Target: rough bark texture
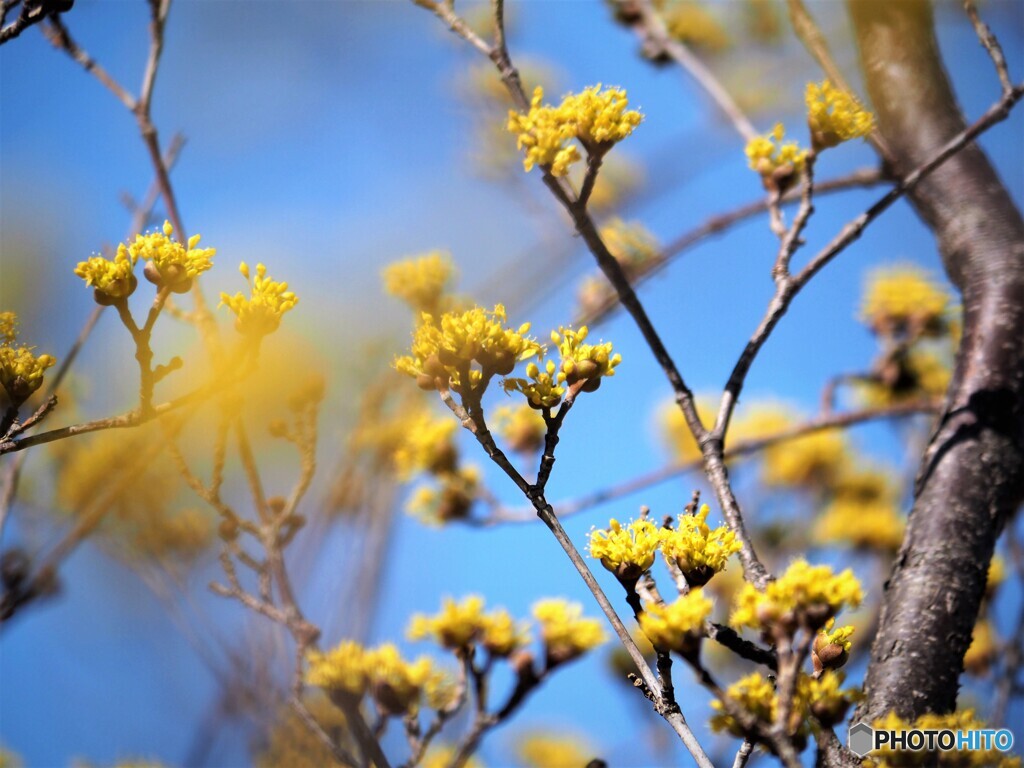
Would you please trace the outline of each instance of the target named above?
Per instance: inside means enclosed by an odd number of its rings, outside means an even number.
[[[906,536],[886,587],[879,630],[875,637],[866,682],[866,698],[854,720],[878,718],[891,709],[910,721],[927,712],[945,713],[954,710],[963,663],[984,591],[989,564],[998,535],[1021,501],[1024,470],[1022,400],[1024,389],[1024,221],[984,153],[973,144],[937,170],[910,195],[914,208],[934,233],[948,275],[963,296],[964,332],[945,412],[923,458]],[[848,0],[867,86],[881,132],[894,154],[894,173],[901,175],[918,166],[965,125],[937,50],[930,4],[921,0]],[[996,101],[999,87],[994,72],[990,86]]]

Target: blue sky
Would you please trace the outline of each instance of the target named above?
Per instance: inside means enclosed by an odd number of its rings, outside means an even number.
[[[189,138],[173,176],[186,225],[218,248],[221,267],[209,275],[209,292],[238,289],[234,262],[264,261],[303,297],[288,322],[307,336],[332,328],[330,413],[344,411],[347,361],[366,337],[406,338],[408,318],[377,287],[380,267],[402,256],[434,248],[450,249],[462,273],[461,287],[485,302],[508,301],[513,321],[532,320],[539,335],[573,317],[574,279],[543,290],[544,301],[506,294],[486,277],[503,267],[526,287],[551,255],[516,187],[497,187],[475,175],[466,159],[473,126],[453,84],[476,58],[428,14],[405,2],[256,2],[179,0],[172,9],[153,113],[165,141],[178,130]],[[73,756],[103,763],[138,754],[181,765],[216,693],[209,674],[151,594],[132,574],[87,546],[68,562],[62,597],[30,611],[0,635],[0,739],[33,766],[66,765]],[[21,314],[26,335],[46,350],[65,350],[91,308],[90,296],[70,272],[74,262],[123,235],[128,220],[118,195],[145,190],[152,175],[132,117],[99,85],[32,30],[0,51],[0,301]],[[634,36],[611,24],[602,2],[533,2],[515,5],[512,55],[542,58],[557,67],[563,91],[601,82],[624,85],[646,120],[622,149],[645,166],[647,182],[663,190],[629,211],[664,241],[760,195],[759,182],[745,166],[741,142],[678,69],[653,69],[637,57]],[[597,610],[554,541],[540,524],[486,530],[430,529],[402,517],[391,550],[375,638],[400,638],[410,612],[435,609],[442,596],[478,592],[522,615],[539,596],[566,594]],[[898,204],[809,286],[765,348],[748,381],[747,399],[770,395],[812,409],[829,375],[868,364],[876,343],[856,321],[857,292],[868,269],[879,264],[908,260],[941,271],[931,237],[906,205]],[[718,390],[770,297],[773,237],[759,217],[689,252],[643,288],[642,297],[693,390]],[[558,500],[652,468],[664,460],[652,428],[652,408],[671,392],[628,317],[616,315],[600,331],[626,358],[615,378],[574,408],[563,434],[549,495]],[[503,765],[514,733],[532,724],[586,733],[613,765],[651,765],[641,708],[595,658],[562,671],[483,751],[489,765]],[[79,0],[66,21],[74,36],[114,75],[132,86],[139,80],[147,46],[145,2]],[[953,9],[940,14],[940,39],[966,115],[979,115],[999,93],[991,65],[963,17]],[[106,382],[133,375],[118,327],[106,316],[82,358],[80,370],[95,396],[81,405],[91,417],[118,407]],[[679,512],[698,480],[688,478],[571,520],[566,526],[581,545],[590,526],[634,514],[642,502],[661,514]],[[981,140],[1017,201],[1024,197],[1019,113]],[[861,190],[822,199],[807,234],[809,255],[880,193]],[[1008,0],[983,4],[1016,75],[1024,55],[1021,6]],[[212,568],[189,589],[227,634],[250,622],[240,609],[204,594]],[[873,162],[868,147],[852,144],[824,155],[817,176],[827,178]],[[858,429],[854,439],[883,461],[899,457],[891,428]],[[218,765],[245,765],[245,739],[228,732],[210,759]],[[570,251],[566,272],[575,279],[593,268],[567,228],[553,249]],[[795,74],[772,85],[798,104],[804,80],[816,73],[798,53]],[[684,709],[703,735],[701,693],[685,694]],[[332,610],[331,595],[322,588],[307,597],[314,618]],[[495,492],[512,503],[517,499],[498,474],[488,471]],[[341,429],[327,423],[323,443],[328,451],[340,443]],[[16,521],[4,543],[33,535]],[[828,19],[841,5],[815,2],[811,7]],[[756,117],[760,129],[789,116],[775,113]],[[329,550],[316,583],[331,584]],[[690,674],[680,668],[678,685],[689,691]],[[613,595],[619,588],[603,572],[598,576]],[[539,187],[537,172],[522,180]]]

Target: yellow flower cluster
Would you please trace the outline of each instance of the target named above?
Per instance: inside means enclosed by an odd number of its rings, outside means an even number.
[[[458,428],[458,422],[451,418],[445,418],[425,409],[414,414],[406,421],[401,435],[396,435],[397,444],[392,455],[393,464],[400,479],[407,480],[422,471],[438,474],[451,471],[455,469],[458,456],[454,441],[455,434]]]
[[[267,276],[267,269],[263,263],[257,264],[255,278],[251,278],[248,263],[240,262],[239,271],[250,283],[250,297],[246,298],[240,291],[232,297],[222,292],[220,296],[222,306],[227,306],[236,316],[235,327],[238,332],[251,338],[260,338],[273,332],[279,327],[283,315],[295,307],[298,302],[297,296],[288,289],[288,282],[275,282]]]
[[[517,752],[522,763],[529,768],[568,768],[572,766],[587,766],[595,756],[589,747],[578,739],[557,733],[540,733],[534,732],[518,739]]]
[[[808,151],[800,148],[796,141],[784,141],[785,131],[783,123],[777,123],[769,134],[751,139],[744,148],[750,168],[762,176],[766,182],[774,183],[781,191],[790,185],[795,175],[803,169],[806,163]]]
[[[449,744],[437,744],[430,747],[419,764],[419,768],[449,768],[455,760],[457,753],[456,748]],[[464,768],[484,768],[484,764],[475,756],[471,756],[462,764]]]
[[[438,324],[429,314],[423,315],[423,320],[414,333],[410,356],[399,357],[395,363],[396,369],[417,379],[418,386],[426,390],[451,388],[461,392],[493,374],[504,375],[510,374],[517,362],[537,355],[540,351],[539,344],[526,336],[531,326],[528,322],[514,330],[506,327],[507,316],[503,305],[497,304],[492,311],[477,307],[461,312],[449,312],[442,315]],[[480,366],[479,370],[470,368],[475,364]]]
[[[703,595],[701,589],[695,589],[676,599],[673,603],[664,605],[648,603],[639,621],[641,629],[655,647],[676,652],[684,655],[693,653],[698,649],[700,640],[704,633],[704,626],[712,610],[712,601]]]
[[[870,274],[862,298],[861,317],[876,334],[883,336],[894,336],[907,337],[911,340],[924,336],[939,336],[946,332],[949,326],[947,316],[951,306],[951,298],[948,292],[926,271],[914,265],[906,265],[877,269]]]
[[[266,738],[266,744],[254,757],[255,768],[279,768],[284,765],[290,768],[346,768],[345,764],[338,761],[331,751],[303,721],[291,706],[282,706],[277,712]],[[327,700],[320,692],[304,698],[303,704],[324,730],[333,735],[347,734],[345,718],[341,711]]]
[[[884,747],[863,760],[865,768],[913,768],[917,766],[939,766],[945,768],[1021,768],[1021,758],[1010,756],[993,747],[987,750],[936,752],[900,750],[896,751]],[[950,730],[957,731],[982,730],[988,727],[971,708],[944,715],[925,714],[912,723],[901,718],[893,711],[873,723],[874,728],[901,731],[914,729],[925,730]]]
[[[890,374],[886,376],[856,382],[857,392],[866,405],[873,407],[888,406],[911,400],[941,398],[948,390],[952,374],[949,364],[933,351],[911,347],[905,354],[884,357],[883,361]]]
[[[169,287],[172,291],[180,293],[189,290],[195,277],[212,268],[212,259],[216,253],[216,249],[210,248],[204,249],[196,248],[202,236],[197,234],[189,238],[187,247],[172,239],[173,226],[165,220],[161,233],[156,232],[145,235],[137,235],[135,241],[127,246],[128,253],[133,262],[141,259],[146,263],[145,276],[156,285]]]
[[[589,392],[597,389],[602,377],[614,376],[615,368],[621,361],[621,355],[612,353],[612,344],[608,342],[594,345],[584,343],[589,333],[588,326],[582,326],[577,330],[560,328],[558,332],[552,331],[551,340],[558,346],[561,358],[560,370],[569,386],[584,382],[582,389]]]
[[[558,348],[560,355],[560,364],[556,366],[552,359],[545,361],[543,370],[536,362],[531,362],[526,369],[528,379],[515,378],[506,380],[503,385],[506,391],[519,391],[526,397],[529,405],[539,411],[558,405],[566,391],[566,387],[576,387],[577,391],[592,392],[599,388],[602,377],[613,376],[616,368],[621,361],[621,355],[612,353],[612,346],[610,342],[593,345],[584,343],[589,333],[588,326],[581,326],[579,330],[567,329],[563,327],[551,332],[550,338]]]
[[[731,40],[722,23],[700,3],[689,0],[670,0],[662,4],[662,17],[670,35],[681,42],[712,53],[720,52],[729,47]]]
[[[843,545],[886,552],[895,552],[902,543],[905,523],[898,510],[898,494],[887,475],[866,469],[841,474],[834,485],[832,498],[814,524],[813,538],[818,543]]]
[[[414,312],[435,315],[442,307],[442,299],[446,294],[455,272],[450,255],[439,251],[433,251],[420,256],[407,259],[392,264],[382,269],[382,277],[386,292],[405,302]]]
[[[677,529],[664,531],[662,535],[661,550],[664,557],[678,567],[691,587],[702,587],[717,573],[723,570],[729,557],[741,549],[741,545],[730,530],[724,525],[713,529],[706,523],[710,508],[705,504],[694,514],[679,514]]]
[[[835,430],[815,432],[768,446],[763,453],[762,480],[766,485],[782,488],[814,488],[831,487],[850,459],[847,441],[842,432]]]
[[[841,690],[843,679],[840,674],[828,673],[817,679],[801,673],[797,679],[787,731],[799,748],[810,733],[809,717],[813,716],[824,726],[831,726],[841,721],[851,703],[859,699],[859,693],[853,689]],[[769,726],[774,723],[778,714],[779,702],[773,683],[759,673],[752,673],[729,686],[725,694],[732,704],[750,715],[762,725]],[[711,702],[716,714],[711,717],[710,725],[713,731],[729,733],[738,737],[748,736],[739,722],[727,712],[725,706],[719,699]]]
[[[546,423],[541,415],[526,403],[514,406],[501,406],[493,411],[493,429],[514,451],[525,454],[531,454],[543,448],[547,427]]]
[[[458,603],[451,599],[445,599],[441,613],[434,616],[417,614],[412,617],[407,633],[410,640],[435,639],[441,646],[454,650],[467,650],[479,643],[494,655],[507,657],[529,641],[525,625],[517,625],[507,610],[501,608],[485,613],[483,597],[470,595]]]
[[[305,677],[306,683],[324,689],[328,694],[344,697],[356,704],[367,692],[373,696],[381,710],[386,714],[398,716],[417,712],[422,702],[435,709],[443,709],[451,700],[452,688],[446,675],[435,667],[429,657],[421,657],[413,662],[404,659],[394,644],[386,644],[373,648],[366,648],[353,641],[345,641],[325,653],[311,651],[307,658],[308,666]]]
[[[605,568],[614,573],[619,579],[635,581],[653,565],[656,553],[663,540],[663,530],[645,517],[631,522],[624,529],[616,519],[610,520],[608,529],[591,530],[589,537],[589,551],[592,557],[600,559]]]
[[[842,142],[867,135],[874,128],[874,118],[871,113],[863,109],[856,99],[836,87],[827,79],[820,84],[808,83],[805,93],[805,98],[808,114],[808,123],[811,133],[813,146],[818,150],[834,146]]]
[[[964,668],[968,674],[979,676],[985,675],[989,670],[998,657],[999,650],[995,633],[992,623],[986,618],[982,618],[976,624],[973,630],[972,641],[964,657]]]
[[[440,473],[434,477],[438,484],[420,486],[412,495],[406,505],[406,511],[429,524],[441,524],[451,521],[467,518],[480,490],[480,473],[478,468],[472,465],[459,466],[453,471]]]
[[[595,619],[583,618],[581,604],[560,599],[547,599],[536,602],[533,607],[533,614],[540,626],[541,637],[544,643],[547,666],[551,668],[576,658],[606,641],[606,636],[599,621]]]
[[[546,168],[555,176],[565,176],[571,164],[582,158],[575,144],[569,143],[576,139],[582,143],[588,153],[603,154],[615,143],[630,135],[642,120],[641,113],[628,109],[628,100],[624,90],[617,88],[602,89],[599,83],[578,93],[567,95],[557,107],[543,104],[543,89],[538,86],[534,91],[530,109],[525,115],[510,110],[507,126],[508,130],[517,135],[518,148],[526,150],[524,169],[528,172],[536,165]]]
[[[130,252],[128,246],[121,242],[118,246],[114,260],[109,260],[99,255],[93,256],[77,265],[74,272],[85,281],[86,285],[94,288],[94,298],[98,304],[108,305],[125,299],[133,293],[137,286],[137,279],[134,274],[134,268],[139,255],[137,250]]]
[[[11,311],[4,311],[0,313],[0,344],[6,345],[15,341],[17,336],[17,329],[18,321],[16,313]]]
[[[33,347],[23,346],[17,347],[13,346],[14,337],[13,328],[8,341],[0,342],[0,383],[6,391],[12,405],[17,407],[32,395],[43,383],[45,371],[56,363],[55,358],[48,354],[34,355]],[[6,332],[3,337],[8,338]]]
[[[849,568],[836,576],[828,565],[812,566],[801,558],[792,563],[783,575],[769,584],[763,593],[751,584],[746,584],[737,597],[730,623],[737,627],[751,627],[767,632],[776,631],[788,636],[799,626],[817,630],[844,608],[858,606],[863,598],[860,584]]]
[[[701,458],[701,451],[678,405],[673,399],[660,405],[655,415],[664,443],[676,460],[683,463],[695,462]],[[699,418],[706,425],[713,423],[715,416],[714,406],[704,397],[699,397],[696,406]]]

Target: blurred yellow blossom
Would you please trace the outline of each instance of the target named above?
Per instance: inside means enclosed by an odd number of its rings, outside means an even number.
[[[423,656],[412,662],[403,658],[394,644],[384,644],[376,648],[368,650],[365,655],[365,666],[371,690],[377,703],[386,714],[403,715],[417,712],[423,699],[432,708],[445,708],[451,692],[446,675],[435,667],[430,658]]]
[[[417,641],[431,636],[442,646],[452,649],[464,649],[476,643],[483,628],[483,611],[485,603],[483,598],[477,595],[469,595],[459,603],[450,598],[444,599],[441,613],[431,616],[416,614],[411,618],[407,633],[408,638]]]
[[[344,641],[332,649],[324,653],[317,651],[310,651],[307,656],[308,667],[305,676],[305,682],[309,685],[321,688],[330,693],[339,693],[359,698],[366,692],[368,684],[368,666],[366,649],[356,641]]]
[[[776,629],[786,635],[800,625],[813,629],[823,627],[828,619],[847,607],[858,607],[863,597],[860,585],[850,569],[836,575],[828,565],[812,566],[801,558],[792,563],[778,579],[769,583],[763,592],[748,582],[737,597],[730,623],[738,628],[746,626],[763,630]]]
[[[250,298],[246,298],[240,291],[232,297],[222,292],[220,296],[222,306],[227,306],[236,316],[235,329],[244,335],[257,338],[270,334],[278,328],[283,315],[295,307],[298,302],[297,296],[288,289],[288,282],[276,282],[267,277],[267,268],[261,263],[257,264],[255,278],[250,278],[250,271],[246,262],[241,262],[238,272],[250,282]]]
[[[179,242],[172,240],[173,226],[166,220],[161,231],[143,235],[137,235],[135,241],[128,245],[128,253],[133,261],[141,259],[146,263],[145,276],[152,282],[160,286],[165,286],[176,292],[186,292],[190,287],[194,278],[212,267],[212,259],[216,253],[216,249],[210,248],[204,249],[196,248],[202,236],[197,234],[188,239],[187,248]]]
[[[934,351],[912,348],[899,355],[887,355],[882,362],[881,370],[877,370],[878,376],[855,381],[857,393],[866,405],[873,407],[891,406],[903,402],[922,399],[934,400],[946,395],[952,376],[951,366]]]
[[[556,732],[532,732],[516,738],[518,758],[529,768],[582,768],[590,763],[595,755],[588,745],[579,739]]]
[[[424,522],[430,524],[442,524],[453,520],[464,519],[468,516],[480,490],[480,473],[477,467],[470,465],[458,467],[455,471],[442,473],[435,477],[436,485],[424,485],[416,489],[410,497],[406,505],[406,510]]]
[[[898,509],[899,495],[890,478],[883,473],[871,470],[856,470],[840,474],[832,490],[833,496],[815,522],[813,530],[813,539],[819,543],[842,545],[894,553],[902,543],[905,523]]]
[[[582,607],[579,603],[553,598],[536,602],[533,607],[533,614],[540,626],[541,637],[544,643],[548,668],[574,659],[605,642],[607,638],[599,620],[582,617]]]
[[[622,580],[636,580],[653,565],[657,549],[661,543],[664,531],[645,517],[631,522],[625,528],[615,519],[610,520],[608,529],[591,530],[589,537],[589,551],[592,557],[600,559],[605,568],[614,573]]]
[[[830,488],[850,459],[848,444],[845,436],[840,430],[823,430],[773,444],[765,448],[762,454],[762,479],[766,485],[783,488]]]
[[[407,480],[422,471],[434,473],[450,472],[455,468],[458,456],[453,439],[458,429],[458,421],[426,409],[415,413],[403,422],[401,433],[395,436],[397,444],[392,455],[393,464],[400,479]]]
[[[724,524],[712,530],[706,521],[711,509],[705,504],[694,514],[685,513],[678,516],[678,523],[676,529],[663,531],[661,549],[663,556],[678,567],[691,587],[703,587],[716,573],[725,569],[728,558],[740,550],[741,546],[731,531]]]
[[[952,303],[950,294],[926,271],[912,264],[905,264],[877,269],[869,274],[864,291],[861,306],[861,317],[876,334],[887,336],[908,336],[912,339],[922,336],[937,336],[945,333],[948,328],[947,316]]]
[[[972,641],[964,657],[964,668],[967,673],[977,676],[981,676],[987,673],[996,659],[998,652],[997,636],[990,620],[983,617],[975,625],[972,635]]]
[[[265,746],[256,753],[254,760],[256,768],[336,768],[346,768],[290,706],[281,706],[269,730]],[[339,743],[347,747],[346,738],[348,734],[345,719],[341,711],[321,694],[304,698],[304,705],[320,726]]]
[[[424,312],[433,315],[443,309],[442,299],[446,295],[455,274],[455,269],[449,254],[439,251],[432,251],[423,255],[402,260],[386,266],[381,272],[386,292],[402,300],[417,314]]]
[[[634,279],[661,259],[657,239],[641,222],[627,222],[617,217],[610,220],[599,229],[601,237],[612,256],[618,261],[629,278]]]
[[[729,47],[731,40],[722,22],[701,3],[691,0],[660,0],[658,6],[669,34],[679,41],[710,53],[720,52]]]
[[[725,692],[726,697],[736,706],[762,723],[769,724],[774,722],[778,702],[773,684],[760,673],[752,673],[728,686]],[[726,713],[726,708],[720,700],[715,699],[710,704],[716,713],[711,717],[710,726],[713,732],[726,732],[741,738],[747,735],[738,721],[731,715]]]
[[[664,441],[676,460],[683,463],[695,462],[701,458],[701,451],[678,405],[673,399],[658,407],[656,418]],[[715,412],[713,404],[707,398],[699,397],[696,406],[698,415],[702,423],[707,426],[714,422]]]
[[[493,431],[497,434],[516,452],[527,454],[536,452],[543,447],[547,426],[542,416],[528,404],[512,406],[501,406],[495,409],[493,416]]]
[[[833,85],[828,79],[819,84],[808,83],[805,94],[808,116],[808,124],[811,131],[812,144],[816,150],[831,147],[848,140],[865,136],[874,128],[874,118],[871,113],[863,109],[856,99]]]
[[[507,125],[509,131],[517,135],[518,148],[526,150],[524,169],[529,172],[535,165],[549,168],[554,176],[565,176],[571,164],[581,159],[578,149],[571,141],[577,138],[589,153],[602,154],[616,142],[628,136],[641,123],[642,115],[634,110],[628,110],[628,100],[624,90],[617,88],[607,88],[602,91],[599,83],[578,93],[567,95],[557,107],[543,104],[543,89],[538,86],[534,90],[530,108],[526,115],[510,110]]]
[[[410,356],[399,357],[395,362],[396,370],[416,378],[420,387],[428,390],[450,388],[462,392],[467,383],[461,379],[468,375],[470,388],[480,381],[484,371],[488,375],[508,375],[518,362],[537,355],[541,349],[537,343],[526,336],[530,328],[530,323],[521,324],[516,330],[504,326],[507,319],[504,306],[499,304],[491,311],[478,307],[463,311],[448,312],[442,315],[438,323],[428,314],[423,314],[423,320],[414,333]],[[480,365],[480,370],[470,370],[474,363]]]
[[[16,313],[11,311],[4,311],[0,313],[0,345],[8,345],[14,342],[17,336],[17,331],[18,319]]]
[[[137,279],[134,274],[134,268],[138,257],[135,252],[129,253],[128,247],[123,243],[118,245],[114,260],[109,260],[99,255],[93,256],[77,265],[74,272],[85,281],[86,285],[94,288],[94,298],[100,305],[109,305],[116,301],[125,299],[133,293],[137,286]]]
[[[419,768],[448,768],[452,765],[457,753],[455,747],[447,744],[441,745],[432,745],[419,764]],[[471,756],[462,765],[466,768],[484,768],[484,764],[475,756]]]
[[[640,617],[640,627],[655,647],[676,652],[685,655],[695,652],[704,633],[704,626],[711,613],[712,601],[703,595],[701,589],[694,589],[669,604],[648,603]]]

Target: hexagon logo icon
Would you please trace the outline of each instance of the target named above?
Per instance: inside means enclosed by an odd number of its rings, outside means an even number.
[[[848,748],[858,757],[864,757],[872,750],[874,741],[873,736],[873,728],[865,723],[858,723],[849,728],[848,734]]]

